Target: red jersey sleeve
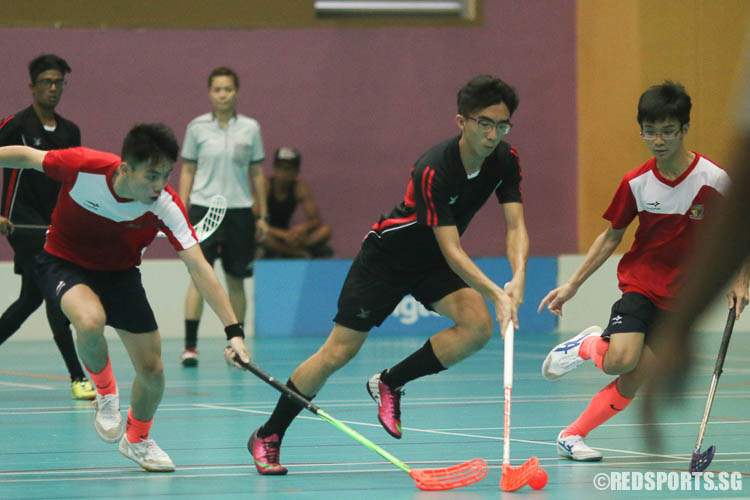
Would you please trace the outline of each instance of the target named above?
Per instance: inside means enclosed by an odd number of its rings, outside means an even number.
[[[603,215],[603,218],[610,221],[613,229],[625,229],[637,215],[637,204],[629,183],[630,177],[626,175],[622,180],[609,206]]]
[[[110,169],[114,165],[119,165],[121,162],[120,158],[116,155],[83,147],[70,148],[50,151],[45,155],[43,162],[43,169],[46,175],[60,182],[69,184],[73,182],[78,172],[82,171],[86,172],[97,173]]]
[[[430,227],[449,225],[456,225],[449,205],[450,193],[447,188],[446,181],[439,171],[429,165],[419,168],[415,168],[412,173],[414,190],[415,206],[417,218],[420,223]]]

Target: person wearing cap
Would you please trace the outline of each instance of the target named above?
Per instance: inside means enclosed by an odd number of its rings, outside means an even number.
[[[301,155],[296,149],[289,147],[281,147],[276,150],[274,157],[274,169],[267,185],[267,199],[269,218],[269,233],[262,243],[265,257],[276,258],[317,258],[332,257],[333,251],[327,244],[333,234],[331,228],[323,222],[311,191],[307,184],[298,178],[301,162]],[[299,205],[305,214],[305,222],[292,225],[292,217]]]
[[[257,242],[264,238],[268,230],[268,218],[265,181],[262,170],[265,154],[258,121],[236,112],[239,81],[237,74],[231,68],[219,67],[211,72],[208,79],[209,97],[213,111],[197,117],[188,124],[182,150],[183,163],[179,181],[179,197],[189,209],[190,222],[196,224],[206,212],[213,196],[222,194],[227,200],[227,212],[218,229],[200,245],[205,257],[212,265],[217,258],[221,259],[230,300],[237,319],[244,326],[246,308],[245,279],[253,277],[253,264]],[[180,359],[184,366],[194,366],[198,363],[197,334],[203,306],[203,299],[191,281],[188,288],[185,304],[185,349]],[[256,223],[254,207],[258,218]]]

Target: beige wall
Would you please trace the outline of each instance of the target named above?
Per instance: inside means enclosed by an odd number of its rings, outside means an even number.
[[[744,0],[578,0],[577,20],[578,46],[578,133],[579,141],[578,200],[578,233],[579,251],[585,252],[593,240],[607,225],[600,216],[606,208],[623,173],[643,163],[650,155],[639,137],[635,119],[638,96],[650,85],[669,79],[684,83],[693,100],[692,126],[686,140],[687,146],[723,165],[729,162],[731,134],[729,114],[730,96],[750,12],[750,2]],[[630,247],[634,231],[631,226],[618,252]]]
[[[604,328],[607,324],[612,306],[623,294],[618,288],[617,267],[621,256],[612,256],[593,274],[579,290],[574,298],[565,304],[563,308],[563,315],[559,318],[558,331],[563,336],[569,336],[593,325],[598,325]],[[727,303],[723,292],[707,307],[706,311],[700,318],[695,330],[699,332],[719,332],[723,330],[727,317]],[[583,261],[583,255],[560,255],[558,259],[558,284],[564,283]],[[746,333],[750,332],[750,314],[744,313],[736,323],[733,331]]]

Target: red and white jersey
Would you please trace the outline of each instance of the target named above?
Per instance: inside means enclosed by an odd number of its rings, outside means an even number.
[[[145,204],[135,200],[122,198],[115,194],[112,184],[112,176],[115,170],[123,161],[116,155],[82,147],[48,151],[43,162],[44,173],[60,182],[62,186],[49,229],[45,246],[47,252],[88,269],[97,270],[115,270],[126,269],[140,264],[143,251],[153,240],[159,230],[163,231],[177,252],[187,249],[198,243],[195,233],[188,220],[185,209],[175,191],[167,186],[153,203]]]
[[[685,172],[675,180],[667,180],[658,172],[654,158],[625,175],[603,217],[611,222],[613,229],[624,229],[637,215],[639,224],[632,247],[621,259],[618,266],[619,286],[623,293],[638,292],[650,298],[658,308],[668,309],[676,295],[686,270],[684,266],[685,257],[694,243],[695,231],[710,212],[711,203],[717,196],[726,194],[730,181],[726,172],[710,160],[696,153],[694,160]]]

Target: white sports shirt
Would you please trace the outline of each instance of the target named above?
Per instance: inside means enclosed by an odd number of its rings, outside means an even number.
[[[188,124],[182,150],[182,156],[184,160],[196,162],[197,166],[193,186],[189,197],[191,205],[209,206],[211,198],[216,195],[223,195],[227,200],[229,208],[249,208],[253,206],[254,201],[250,187],[247,168],[251,164],[263,161],[265,157],[260,127],[256,120],[240,114],[231,119],[227,128],[222,128],[212,113],[207,113],[194,119]]]

